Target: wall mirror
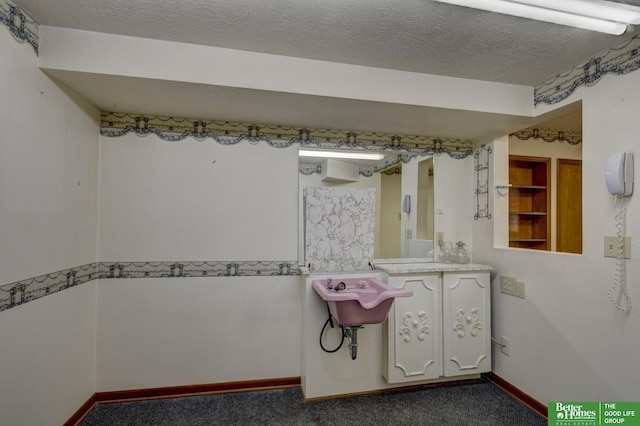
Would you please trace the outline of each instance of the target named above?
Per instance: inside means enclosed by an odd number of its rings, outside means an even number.
[[[355,151],[344,149],[312,149],[301,147],[299,161],[299,258],[304,260],[304,202],[303,189],[308,186],[347,186],[376,188],[376,215],[374,259],[422,258],[426,261],[433,261],[433,238],[435,225],[435,171],[437,160],[431,155],[422,156],[391,151],[367,152],[380,155],[374,158],[344,158],[338,155]],[[402,212],[402,201],[406,195],[411,200],[409,212]]]

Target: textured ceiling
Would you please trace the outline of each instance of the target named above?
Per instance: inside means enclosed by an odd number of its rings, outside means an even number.
[[[40,24],[175,41],[376,67],[533,86],[630,36],[613,36],[481,11],[425,0],[325,0],[319,1],[283,0],[180,0],[87,0],[81,1],[59,0],[17,0],[19,4]],[[620,1],[640,6],[640,0]]]
[[[30,16],[43,25],[197,44],[381,68],[530,86],[534,86],[631,37],[635,32],[614,36],[481,11],[425,0],[325,0],[313,2],[298,0],[15,0]],[[87,73],[47,71],[51,76],[80,94],[99,109],[247,122],[477,139],[488,135],[503,134],[539,124],[541,120],[514,116],[322,97],[157,81],[151,79],[137,80]],[[581,131],[581,108],[572,107],[564,111],[557,111],[546,128]],[[640,0],[619,1],[640,6]]]

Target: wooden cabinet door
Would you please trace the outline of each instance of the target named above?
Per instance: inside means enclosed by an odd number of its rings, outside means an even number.
[[[557,214],[556,212],[557,229],[556,250],[560,252],[577,253],[582,254],[582,160],[558,159],[557,166]]]
[[[442,376],[442,335],[441,312],[441,286],[440,273],[406,276],[397,276],[389,277],[388,284],[395,288],[404,288],[413,290],[413,297],[395,298],[387,320],[383,325],[383,375],[389,383],[397,383],[417,381],[437,378]]]
[[[444,376],[452,376],[474,374],[491,371],[491,340],[490,307],[490,278],[488,272],[460,272],[448,273],[444,272],[443,277],[443,338],[444,342],[443,353]]]

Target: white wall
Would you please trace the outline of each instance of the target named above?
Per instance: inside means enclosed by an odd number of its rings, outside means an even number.
[[[276,149],[263,142],[253,146],[246,142],[231,146],[222,145],[210,139],[202,142],[191,139],[175,142],[164,141],[153,134],[143,138],[131,134],[117,138],[102,137],[100,145],[101,184],[99,238],[99,260],[104,261],[240,260],[297,260],[297,230],[298,176],[296,147]]]
[[[0,192],[2,220],[0,224],[0,272],[3,284],[84,264],[95,262],[95,241],[96,229],[98,112],[70,93],[66,93],[37,68],[37,58],[29,45],[18,44],[4,28],[0,28],[0,55],[3,59],[0,65],[0,174]]]
[[[2,344],[0,351],[0,410],[2,417],[0,423],[13,426],[60,425],[69,419],[95,392],[96,380],[95,372],[96,362],[96,282],[90,282],[45,297],[0,313],[0,340]]]
[[[0,186],[0,286],[96,261],[98,113],[46,77],[37,67],[37,58],[30,45],[17,43],[3,26],[0,30]],[[95,333],[96,321],[95,284],[88,283],[0,312],[0,411],[3,425],[63,424],[95,391]]]
[[[102,261],[297,261],[298,227],[298,184],[297,147],[275,149],[263,142],[253,146],[246,142],[227,147],[211,140],[167,142],[153,135],[142,138],[131,135],[118,138],[101,138],[101,177],[99,254]],[[98,356],[97,369],[98,391],[196,384],[300,376],[300,277],[260,277],[220,277],[101,280],[98,285]]]
[[[615,234],[613,197],[608,194],[604,181],[604,171],[608,155],[616,150],[637,151],[637,112],[640,105],[640,72],[621,76],[608,76],[592,87],[575,92],[583,101],[583,255],[578,255],[511,249],[496,249],[493,245],[493,226],[506,226],[506,221],[500,221],[498,209],[505,218],[507,205],[494,195],[496,214],[493,221],[481,220],[474,224],[474,260],[496,266],[498,273],[513,276],[526,283],[526,300],[499,294],[499,283],[494,275],[492,294],[493,310],[493,336],[507,336],[512,342],[511,356],[507,357],[494,347],[494,372],[544,404],[551,401],[640,401],[640,372],[636,367],[640,354],[640,340],[636,337],[640,326],[640,311],[637,306],[628,314],[617,312],[606,297],[613,280],[615,259],[603,257],[603,236]],[[633,240],[632,256],[640,254],[638,242],[640,198],[635,194],[628,200],[627,232]],[[506,169],[507,137],[494,141],[495,177],[502,180]],[[633,260],[626,262],[629,290],[638,305],[640,264]]]
[[[300,377],[300,335],[302,286],[299,277],[263,277],[164,278],[103,280],[99,281],[98,314],[98,348],[97,391],[123,390],[292,377]]]

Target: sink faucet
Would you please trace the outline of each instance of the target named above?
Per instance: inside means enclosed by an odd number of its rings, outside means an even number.
[[[331,278],[327,278],[327,289],[330,291],[338,291],[345,290],[346,288],[346,283],[342,281],[338,283],[338,284],[334,286]]]
[[[327,278],[327,288],[330,290],[334,290],[334,288],[332,282],[332,278]]]

